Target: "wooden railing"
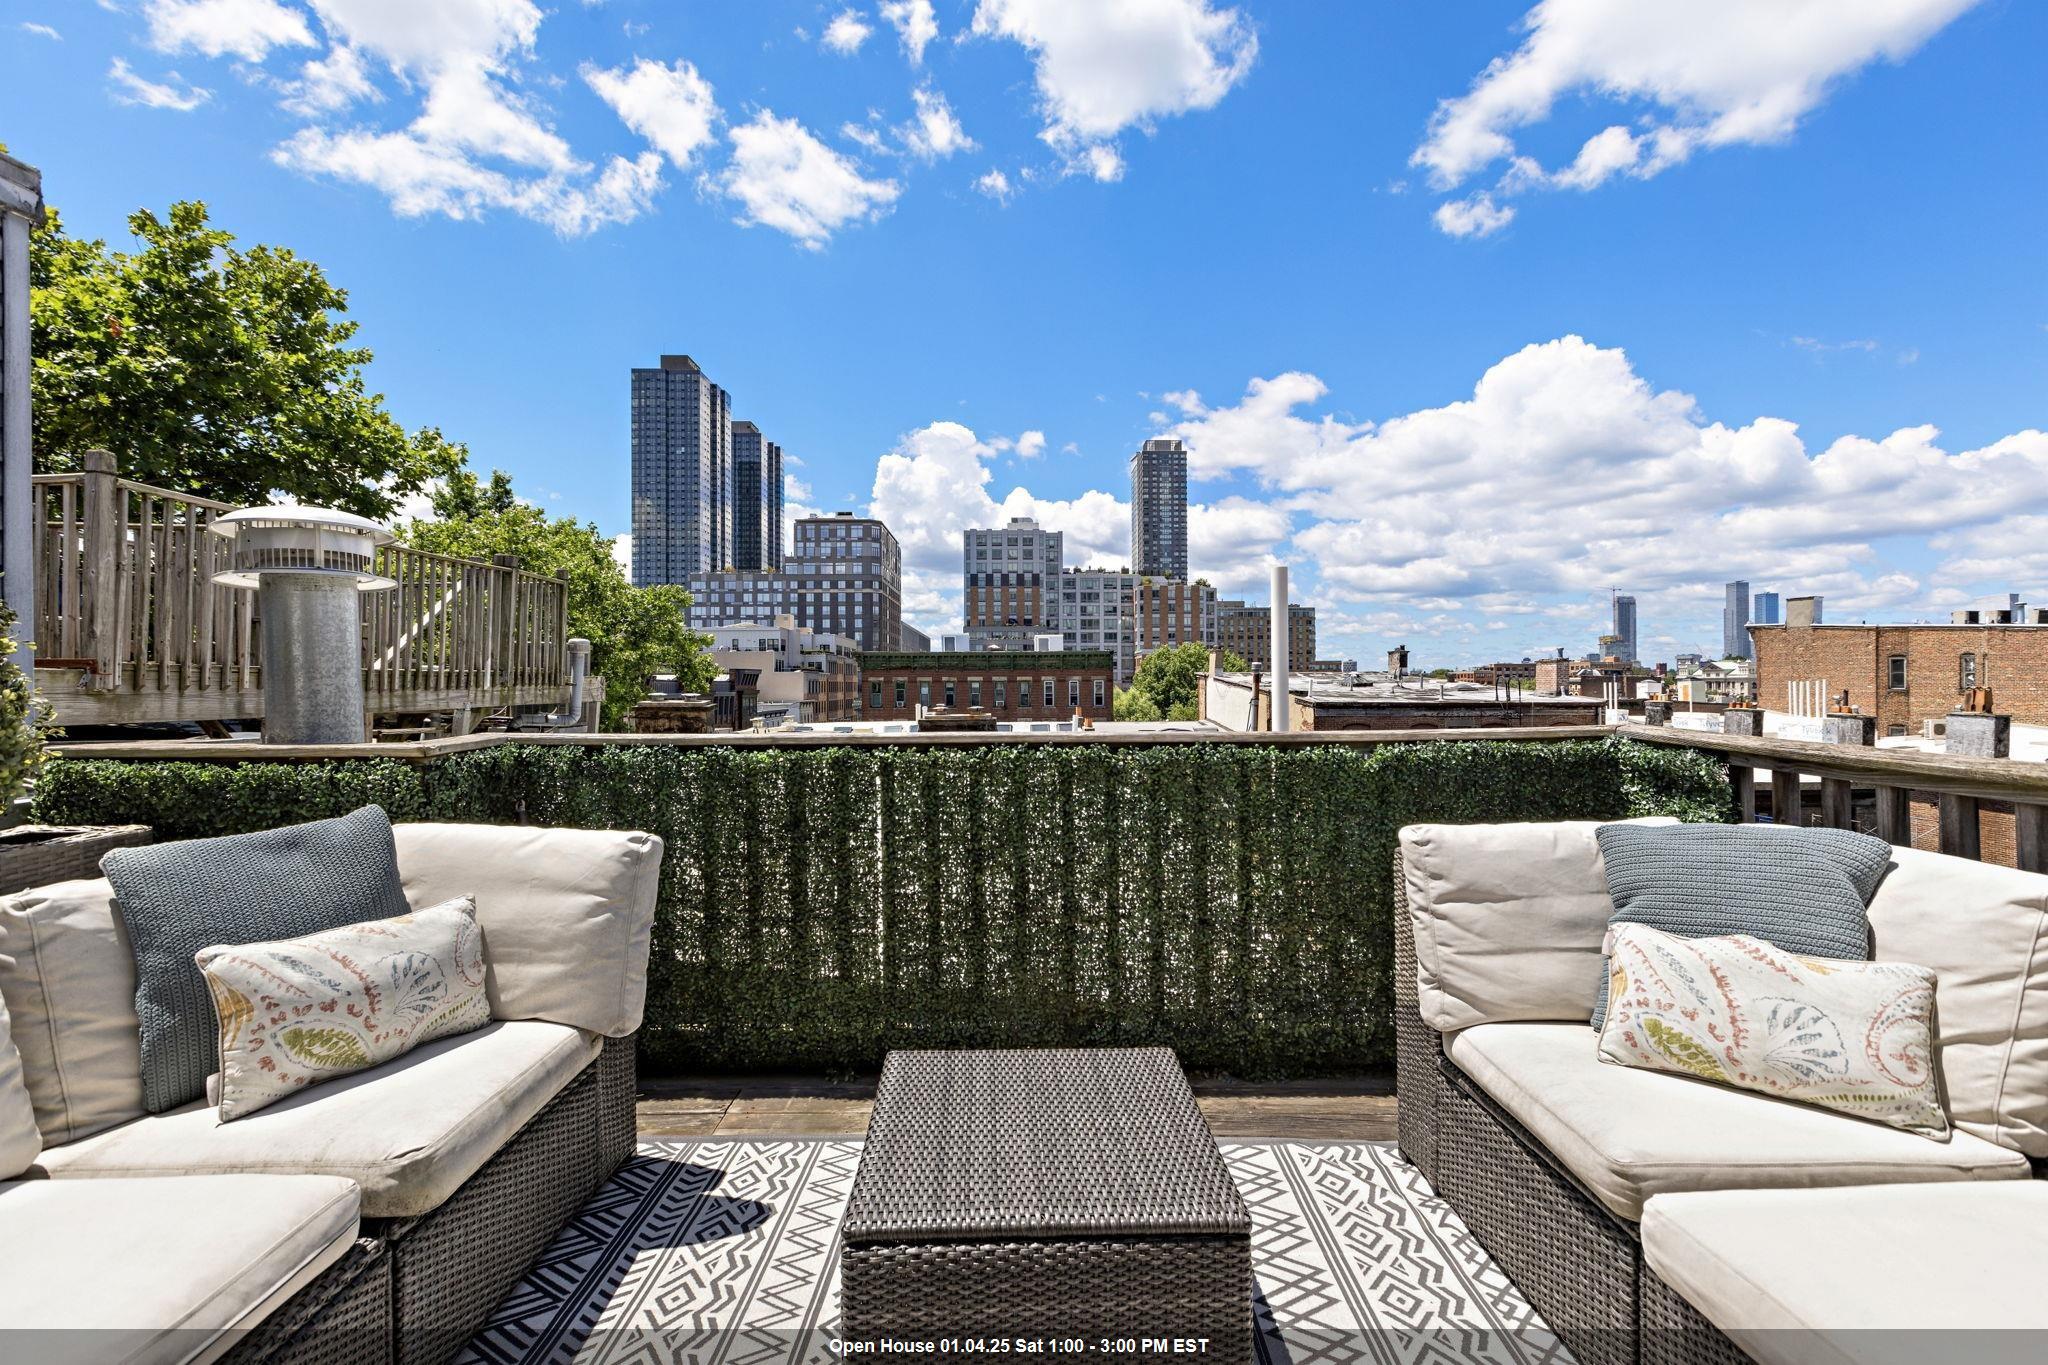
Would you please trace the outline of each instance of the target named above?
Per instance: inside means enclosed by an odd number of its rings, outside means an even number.
[[[1985,759],[1863,746],[1736,736],[1664,727],[1629,725],[1619,731],[1629,739],[1712,751],[1727,761],[1738,812],[1746,821],[1764,810],[1773,822],[1860,829],[1903,847],[1915,844],[1914,806],[1930,807],[1933,829],[1922,831],[1940,852],[1973,859],[1986,858],[1986,828],[1994,830],[2001,857],[2024,870],[2048,873],[2048,764],[2008,759]],[[1818,803],[1808,803],[1806,777],[1818,778]]]
[[[88,451],[83,472],[35,476],[34,553],[38,571],[33,635],[39,668],[78,669],[85,679],[77,694],[249,692],[260,687],[261,638],[256,593],[216,585],[213,577],[229,567],[229,542],[207,528],[233,505],[120,478],[110,454]],[[524,572],[510,555],[485,564],[392,545],[378,549],[373,569],[399,586],[365,595],[363,660],[372,706],[394,710],[423,706],[438,698],[451,705],[482,705],[520,689],[552,688],[566,684],[566,579]],[[54,693],[61,714],[66,693]]]

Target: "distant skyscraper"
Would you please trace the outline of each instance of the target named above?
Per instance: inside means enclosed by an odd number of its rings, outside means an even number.
[[[901,618],[901,551],[896,538],[880,520],[839,513],[797,520],[787,561],[780,570],[717,570],[692,574],[686,584],[693,597],[688,620],[694,629],[771,621],[778,615],[792,615],[799,626],[852,639],[864,650],[895,650],[906,647]]]
[[[784,564],[782,454],[781,446],[765,439],[757,426],[748,420],[732,422],[733,480],[733,567],[739,569],[780,569]]]
[[[1624,662],[1633,663],[1639,661],[1637,624],[1637,599],[1632,595],[1617,595],[1613,601],[1613,616],[1612,633],[1617,639],[1616,657]]]
[[[733,563],[732,438],[729,398],[688,355],[663,355],[658,368],[634,368],[631,376],[633,577],[636,586],[686,583],[689,574],[729,567]]]
[[[1131,497],[1131,543],[1132,569],[1136,574],[1173,579],[1187,578],[1187,458],[1181,440],[1166,438],[1146,440],[1130,459]]]
[[[1780,594],[1775,592],[1756,592],[1753,598],[1753,624],[1762,625],[1773,625],[1782,623],[1782,608]]]
[[[1750,586],[1746,580],[1736,580],[1726,584],[1723,618],[1723,644],[1722,653],[1724,658],[1752,658],[1752,647],[1747,628],[1750,622]]]

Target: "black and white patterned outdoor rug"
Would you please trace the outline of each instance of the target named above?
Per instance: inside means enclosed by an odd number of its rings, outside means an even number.
[[[574,1360],[589,1365],[775,1365],[837,1362],[837,1229],[858,1165],[860,1142],[819,1139],[649,1141],[559,1236],[460,1359],[473,1365],[533,1365]],[[1569,1365],[1570,1356],[1458,1220],[1391,1146],[1363,1143],[1233,1142],[1221,1148],[1253,1215],[1259,1355],[1264,1365],[1349,1364]]]

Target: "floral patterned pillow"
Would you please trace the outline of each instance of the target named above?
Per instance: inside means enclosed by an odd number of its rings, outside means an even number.
[[[221,1123],[242,1118],[314,1084],[381,1064],[433,1039],[471,1031],[490,1022],[482,939],[472,898],[465,896],[393,918],[360,923],[288,940],[202,949],[195,959],[211,991],[219,1032],[218,1116]]]
[[[1930,1137],[1945,1138],[1950,1127],[1939,1097],[1933,1058],[1934,972],[1920,966],[1794,956],[1763,940],[1742,935],[1686,939],[1638,924],[1616,924],[1611,933],[1609,1009],[1599,1036],[1599,1056],[1614,1064],[1679,1073],[1871,1119]]]

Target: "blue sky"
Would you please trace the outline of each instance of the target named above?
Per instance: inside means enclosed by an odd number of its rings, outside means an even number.
[[[1424,662],[1469,662],[1593,644],[1610,584],[1637,593],[1649,653],[1714,647],[1722,579],[1827,596],[1830,619],[1914,619],[2013,590],[2048,603],[2048,108],[2037,96],[2048,8],[2028,0],[1597,0],[1429,5],[1357,0],[747,0],[11,0],[0,36],[0,140],[35,165],[73,230],[118,238],[132,209],[199,197],[240,238],[294,246],[347,288],[391,408],[408,424],[434,423],[549,507],[626,529],[627,370],[666,351],[691,352],[790,456],[797,506],[873,508],[906,542],[909,615],[935,631],[957,620],[959,528],[1032,512],[1095,562],[1124,562],[1128,453],[1147,435],[1181,434],[1193,451],[1193,565],[1229,592],[1258,591],[1276,558],[1321,613],[1323,652],[1371,659],[1403,642]]]

